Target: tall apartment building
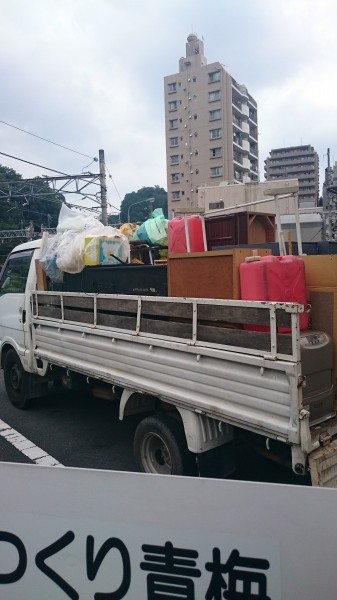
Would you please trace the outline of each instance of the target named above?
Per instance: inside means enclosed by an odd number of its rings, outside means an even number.
[[[265,161],[265,180],[290,179],[297,178],[299,183],[299,206],[306,207],[312,207],[317,205],[319,192],[319,163],[318,154],[311,145],[296,146],[274,149],[270,151],[270,155]]]
[[[204,44],[194,33],[187,37],[186,56],[179,60],[179,73],[164,77],[165,95],[165,117],[166,139],[168,206],[170,216],[174,212],[192,212],[198,210],[198,186],[210,182],[217,184],[221,181],[237,182],[258,181],[258,140],[257,105],[245,86],[238,84],[219,62],[208,64],[204,52]]]

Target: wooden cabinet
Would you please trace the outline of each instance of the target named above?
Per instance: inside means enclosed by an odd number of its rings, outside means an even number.
[[[208,250],[214,250],[218,247],[233,245],[275,242],[275,215],[266,214],[251,212],[241,212],[239,213],[214,216],[205,216],[205,225],[207,244]]]
[[[252,256],[252,249],[232,249],[206,252],[177,254],[170,255],[168,259],[168,274],[169,296],[180,297],[192,297],[226,299],[240,299],[239,273],[239,264],[244,261],[247,256]],[[260,256],[270,255],[272,250],[266,249],[262,249],[258,252]]]

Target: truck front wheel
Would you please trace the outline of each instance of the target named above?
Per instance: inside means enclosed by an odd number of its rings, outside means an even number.
[[[136,430],[134,441],[134,453],[138,468],[142,472],[158,474],[183,475],[194,474],[193,472],[196,466],[195,458],[188,450],[184,432],[183,426],[173,418],[166,415],[159,416],[150,416],[141,421]]]
[[[20,359],[14,349],[10,349],[5,356],[4,365],[4,380],[7,394],[14,407],[22,409],[27,408],[28,404],[28,400],[26,396],[25,383],[25,378],[26,374],[22,366]]]

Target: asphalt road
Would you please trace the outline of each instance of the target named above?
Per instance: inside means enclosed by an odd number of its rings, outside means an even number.
[[[65,466],[123,471],[137,471],[133,453],[133,439],[135,430],[142,415],[128,417],[123,421],[118,420],[118,405],[112,402],[91,397],[83,394],[66,391],[61,388],[52,388],[48,396],[34,400],[29,410],[18,410],[11,405],[5,393],[2,370],[0,376],[0,419]],[[240,446],[236,451],[235,456],[237,471],[230,478],[235,479],[302,485],[309,485],[308,479],[295,476],[292,472],[260,457],[249,449]],[[33,462],[0,435],[0,461],[8,462],[27,463]],[[221,470],[216,468],[216,476],[221,478]],[[205,469],[202,476],[211,476]]]
[[[140,417],[132,417],[124,421],[118,421],[118,406],[107,401],[55,388],[46,397],[35,399],[28,410],[19,410],[13,407],[6,396],[2,371],[0,377],[0,418],[16,430],[56,459],[65,466],[99,469],[135,471],[136,467],[133,457],[133,434]],[[0,461],[32,462],[14,448],[4,439],[0,437]]]

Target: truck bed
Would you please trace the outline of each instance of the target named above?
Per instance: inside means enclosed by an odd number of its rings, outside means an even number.
[[[123,296],[114,295],[34,292],[32,298],[33,341],[35,357],[43,360],[109,383],[155,396],[178,407],[194,411],[220,421],[289,443],[301,445],[301,424],[302,397],[298,315],[304,310],[300,305],[264,302]],[[267,325],[270,331],[242,330],[242,324],[257,326]],[[290,327],[291,333],[287,335],[277,333],[277,327]]]

